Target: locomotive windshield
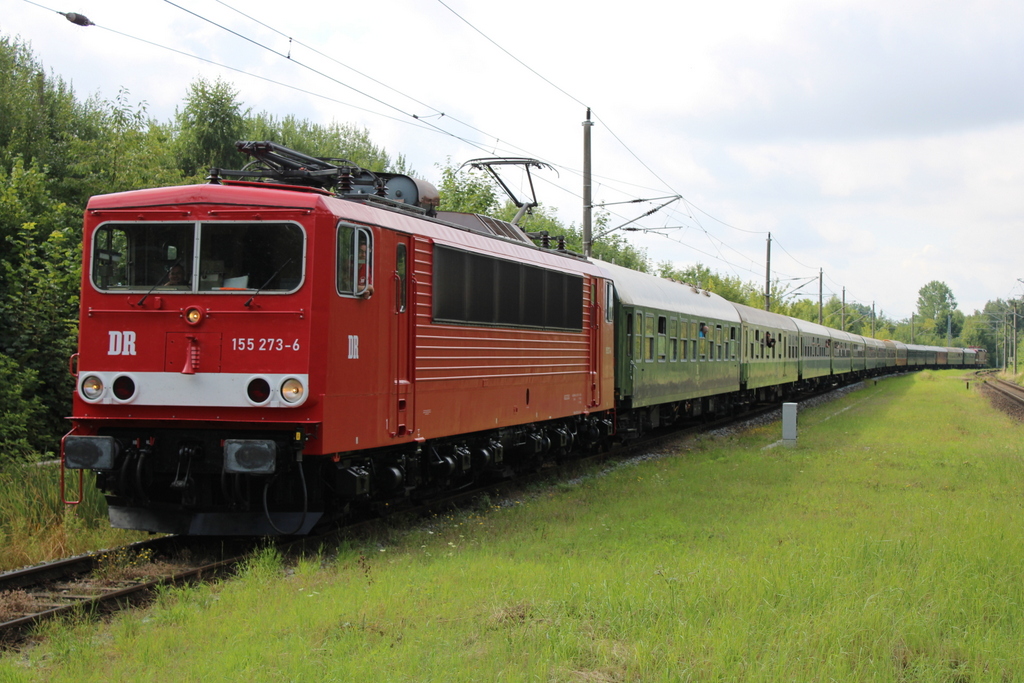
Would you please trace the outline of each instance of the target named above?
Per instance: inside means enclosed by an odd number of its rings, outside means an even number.
[[[304,258],[304,233],[298,225],[291,223],[249,222],[147,223],[109,223],[97,229],[93,240],[92,281],[97,288],[105,291],[146,290],[228,292],[239,291],[288,292],[297,289],[302,282]]]

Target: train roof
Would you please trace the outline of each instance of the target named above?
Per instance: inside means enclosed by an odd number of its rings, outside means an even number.
[[[906,346],[908,350],[918,352],[931,352],[946,351],[946,347],[940,347],[927,345],[911,344],[907,344]]]
[[[793,318],[794,322],[802,335],[814,335],[831,339],[837,331],[820,324],[796,318]]]
[[[772,327],[782,329],[793,332],[798,332],[798,328],[793,318],[780,314],[766,311],[734,302],[732,305],[735,307],[742,321],[751,324]]]
[[[737,323],[741,321],[738,313],[732,303],[720,296],[694,287],[598,260],[592,259],[593,263],[605,272],[606,276],[614,281],[617,295],[621,303],[628,306],[675,311],[697,317]]]

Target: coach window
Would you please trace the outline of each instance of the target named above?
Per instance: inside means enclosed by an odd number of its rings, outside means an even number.
[[[670,360],[674,362],[679,360],[679,321],[673,317],[670,321],[669,337],[670,335]]]
[[[633,344],[632,342],[634,334],[633,317],[631,314],[626,316],[626,330],[628,355],[633,358]]]
[[[655,333],[655,324],[653,315],[647,315],[645,321],[645,352],[644,361],[653,361],[654,357]]]
[[[635,332],[634,337],[634,357],[637,361],[642,360],[643,334],[643,316],[642,312],[637,312],[635,318],[635,324],[634,328]]]
[[[667,356],[667,320],[666,316],[659,316],[658,321],[657,356],[659,361],[665,361]]]
[[[723,360],[723,346],[724,340],[723,329],[721,325],[716,325],[715,334],[715,338],[717,349],[717,360]]]
[[[373,263],[372,236],[368,229],[341,223],[338,227],[337,260],[337,290],[340,295],[365,296],[373,292]]]

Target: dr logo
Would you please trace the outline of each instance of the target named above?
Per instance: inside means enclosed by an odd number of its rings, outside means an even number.
[[[109,342],[108,355],[136,355],[136,333],[133,331],[109,331]]]
[[[349,347],[348,350],[348,359],[359,359],[359,337],[356,335],[349,335],[348,338]]]

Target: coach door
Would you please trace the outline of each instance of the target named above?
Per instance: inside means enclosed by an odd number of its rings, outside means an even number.
[[[393,257],[391,281],[391,331],[390,337],[392,377],[389,418],[389,431],[393,437],[404,437],[414,430],[413,354],[415,347],[413,339],[415,326],[412,313],[413,301],[412,253],[409,236],[397,235]]]

